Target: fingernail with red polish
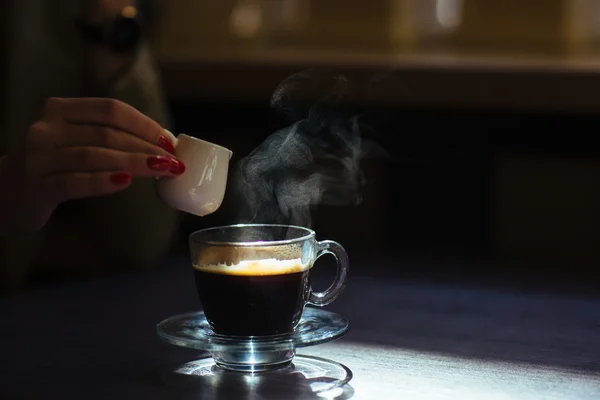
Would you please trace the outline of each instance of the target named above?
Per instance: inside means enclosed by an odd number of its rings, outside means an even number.
[[[170,172],[174,174],[179,175],[184,173],[186,169],[184,163],[176,159],[171,159],[171,163]]]
[[[176,153],[175,152],[174,146],[169,140],[166,136],[160,136],[158,140],[158,146],[159,146],[168,152],[172,154]]]
[[[150,169],[160,171],[164,171],[168,170],[171,166],[171,161],[169,158],[161,156],[150,156],[147,160],[147,164]]]
[[[110,179],[111,183],[117,186],[121,186],[129,184],[131,181],[131,176],[129,173],[125,172],[118,172],[120,173],[115,173],[110,176]]]

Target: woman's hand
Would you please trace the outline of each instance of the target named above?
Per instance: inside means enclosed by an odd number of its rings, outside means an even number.
[[[175,138],[157,123],[127,104],[113,99],[95,98],[61,99],[53,98],[46,101],[42,119],[35,123],[29,128],[22,148],[17,152],[0,159],[0,185],[3,194],[0,198],[0,234],[15,231],[36,231],[43,227],[59,204],[69,200],[110,194],[125,189],[134,177],[176,176],[184,172],[186,166],[172,156]]]

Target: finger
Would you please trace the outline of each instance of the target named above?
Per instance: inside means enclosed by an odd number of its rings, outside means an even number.
[[[73,172],[125,171],[136,177],[163,176],[174,176],[181,175],[185,170],[184,163],[172,157],[159,156],[140,153],[131,153],[118,150],[96,147],[67,147],[51,153],[41,155],[34,161],[38,164],[33,167],[42,175]]]
[[[106,98],[52,98],[47,101],[45,111],[45,118],[54,119],[59,118],[69,123],[78,124],[89,124],[105,126],[130,133],[152,144],[159,144],[161,138],[169,140],[170,144],[174,144],[164,134],[164,130],[158,123],[126,103],[118,100]]]
[[[176,145],[177,141],[177,139],[175,135],[167,129],[164,129],[164,134],[169,140],[172,144]]]
[[[168,156],[170,153],[160,146],[150,143],[138,137],[125,132],[110,127],[94,125],[65,124],[58,134],[58,136],[55,140],[56,147],[70,147],[89,146],[100,147],[134,153],[142,153],[152,155],[161,155]]]
[[[110,172],[82,173],[81,172],[56,174],[45,178],[46,192],[50,198],[59,203],[70,200],[111,194],[124,189],[131,184],[131,174],[124,172],[114,171]]]

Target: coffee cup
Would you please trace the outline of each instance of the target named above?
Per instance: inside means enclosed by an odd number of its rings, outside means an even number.
[[[189,238],[191,254],[197,292],[207,320],[214,333],[233,336],[267,336],[291,333],[298,324],[306,304],[322,307],[334,301],[344,289],[349,265],[347,253],[339,243],[329,240],[317,241],[315,232],[303,227],[283,225],[243,224],[205,229],[192,233]],[[337,273],[331,286],[323,292],[313,291],[310,284],[310,275],[316,260],[324,254],[333,254],[337,263]]]
[[[223,200],[226,188],[229,165],[232,153],[229,149],[206,141],[183,134],[178,134],[175,145],[175,157],[183,162],[187,168],[181,176],[159,178],[156,183],[156,191],[159,198],[165,203],[173,208],[195,215],[204,216],[215,212],[220,206]]]

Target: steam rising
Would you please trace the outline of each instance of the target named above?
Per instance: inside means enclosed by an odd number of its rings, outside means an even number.
[[[363,139],[358,116],[350,114],[343,106],[343,101],[349,90],[348,83],[344,77],[313,71],[292,75],[281,83],[274,93],[271,102],[271,109],[287,123],[286,127],[275,132],[250,154],[239,162],[234,169],[233,184],[237,199],[242,202],[240,210],[241,222],[290,224],[311,227],[311,207],[319,204],[330,205],[360,204],[361,200],[360,191],[365,182],[360,166],[361,159],[373,149],[373,144]]]

